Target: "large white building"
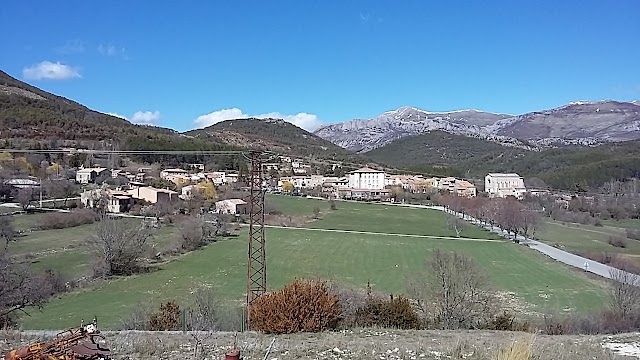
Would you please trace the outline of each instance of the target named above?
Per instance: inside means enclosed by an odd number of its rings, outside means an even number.
[[[370,190],[381,190],[385,188],[385,180],[386,176],[385,172],[364,167],[358,170],[354,171],[349,174],[349,188],[353,189]]]
[[[522,177],[514,173],[491,173],[485,176],[485,192],[487,192],[490,197],[498,197],[502,198],[512,196],[521,199],[526,191],[525,185]]]

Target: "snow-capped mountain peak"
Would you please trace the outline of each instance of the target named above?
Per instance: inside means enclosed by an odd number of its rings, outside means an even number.
[[[640,139],[640,106],[637,101],[627,102],[608,100],[599,101],[576,101],[557,108],[533,112],[517,116],[492,113],[472,109],[441,112],[430,112],[407,106],[384,113],[371,119],[358,119],[336,124],[327,125],[317,130],[315,134],[344,148],[357,151],[368,151],[382,146],[397,139],[434,130],[438,130],[524,148],[554,146],[554,144],[572,144],[593,145],[601,142]]]

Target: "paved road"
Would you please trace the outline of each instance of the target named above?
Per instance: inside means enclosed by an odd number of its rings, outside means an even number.
[[[621,271],[607,265],[567,252],[557,248],[535,240],[521,236],[517,236],[520,243],[540,252],[554,259],[563,263],[589,272],[609,279],[612,279],[611,271],[619,272]],[[483,225],[479,220],[469,216],[464,216],[458,212],[454,214],[475,225],[479,226],[509,239],[509,235],[503,230],[498,227],[494,227]],[[399,206],[418,208],[423,208],[446,211],[445,207],[437,206],[414,205],[408,204],[395,204]],[[633,283],[639,285],[639,280],[637,276],[633,274],[622,272],[624,278]],[[585,263],[589,265],[585,270]]]

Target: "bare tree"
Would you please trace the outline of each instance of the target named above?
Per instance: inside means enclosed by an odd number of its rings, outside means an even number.
[[[4,215],[6,216],[0,216],[0,238],[5,241],[4,247],[8,246],[8,243],[14,240],[16,236],[16,232],[14,228],[11,216]]]
[[[50,283],[45,276],[37,274],[31,272],[28,267],[14,262],[7,252],[7,246],[0,247],[0,328],[15,325],[15,318],[13,315],[18,311],[26,312],[25,309],[32,306],[40,306],[52,295],[53,291]]]
[[[47,196],[55,199],[58,198],[64,197],[64,194],[62,190],[62,186],[61,185],[62,181],[58,180],[43,180],[41,184],[42,187],[44,192]]]
[[[640,299],[640,277],[637,275],[623,270],[611,268],[610,276],[613,281],[611,289],[611,294],[610,305],[613,311],[618,315],[624,318],[628,315],[638,311],[640,305],[637,303]]]
[[[536,231],[540,229],[542,222],[541,215],[537,212],[533,210],[529,209],[525,209],[520,213],[519,220],[520,228],[522,233],[525,237],[529,237],[534,235]]]
[[[442,252],[436,248],[429,263],[431,270],[427,279],[428,288],[426,293],[436,308],[437,320],[443,329],[471,328],[491,316],[491,304],[493,299],[485,276],[472,259],[455,252]]]
[[[25,212],[28,208],[30,204],[33,199],[33,190],[30,188],[20,188],[15,191],[15,196],[14,194],[15,199],[20,205]]]
[[[461,232],[464,230],[464,224],[463,226],[464,221],[459,218],[458,216],[454,215],[447,215],[447,225],[449,230],[454,230],[456,234],[456,237],[460,237]]]
[[[190,217],[179,225],[181,237],[180,247],[184,250],[191,251],[198,249],[214,239],[216,234],[215,225],[207,222],[201,217]]]
[[[94,269],[94,275],[100,277],[115,275],[130,275],[143,269],[142,262],[149,248],[149,241],[152,236],[150,229],[143,223],[139,224],[130,224],[123,220],[119,220],[107,217],[103,217],[95,226],[96,233],[88,239],[88,244],[94,251],[96,258],[96,263]]]
[[[213,289],[202,288],[194,291],[193,298],[194,302],[189,311],[189,319],[190,329],[194,331],[214,331],[218,330],[218,315],[217,310],[220,306]]]

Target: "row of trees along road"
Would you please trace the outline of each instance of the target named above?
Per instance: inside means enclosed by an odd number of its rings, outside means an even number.
[[[449,194],[438,197],[438,203],[443,206],[448,210],[463,214],[463,218],[469,216],[475,218],[484,225],[496,226],[507,231],[517,243],[517,235],[522,235],[526,237],[533,237],[536,231],[541,228],[541,211],[535,203],[523,203],[514,198],[496,198],[492,199],[484,197],[474,197],[470,198],[450,195]]]

